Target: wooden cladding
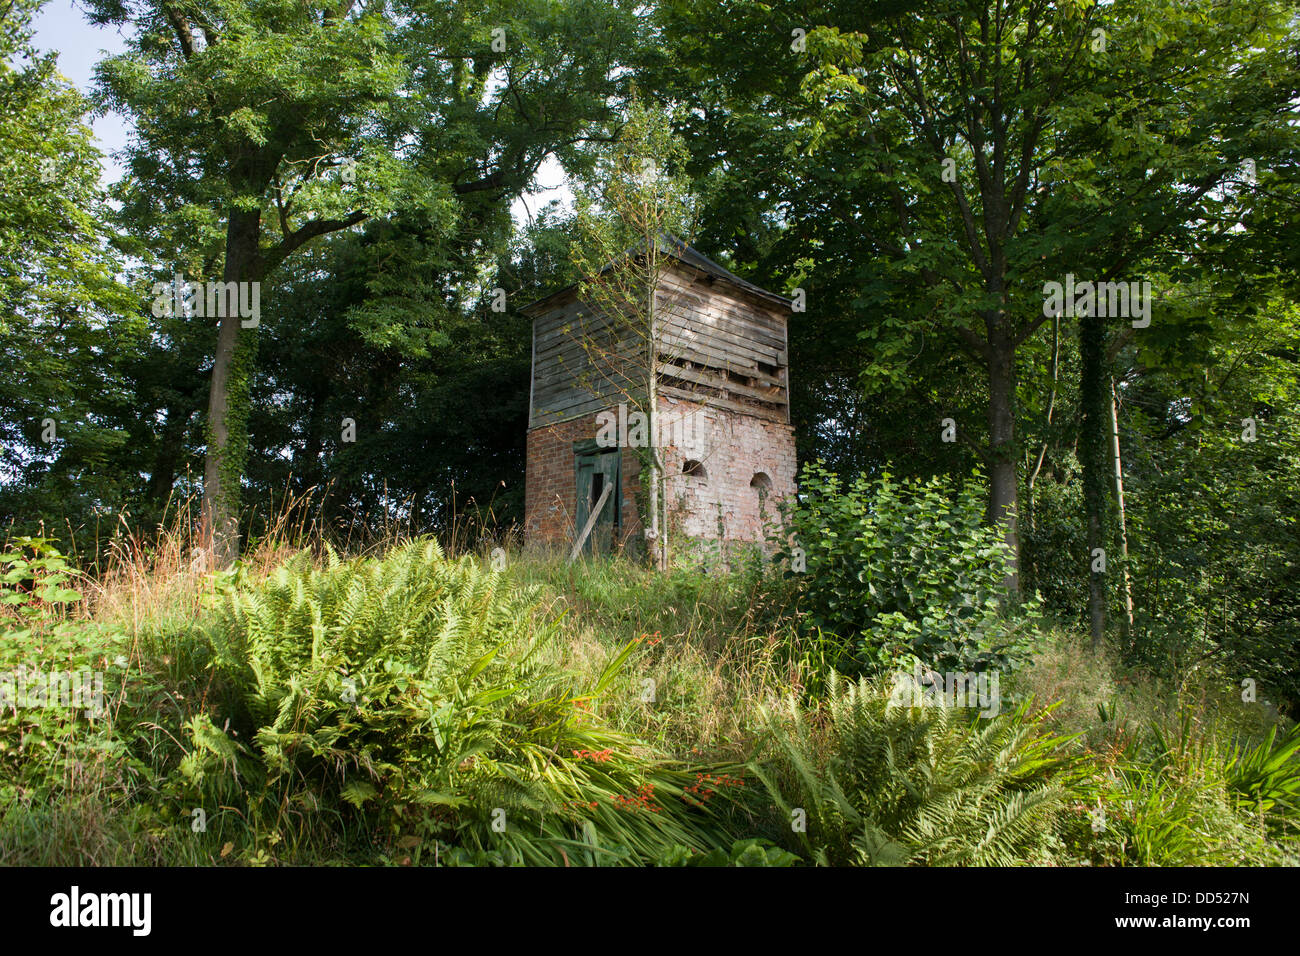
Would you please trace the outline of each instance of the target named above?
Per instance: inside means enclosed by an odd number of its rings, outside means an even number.
[[[656,373],[662,394],[778,422],[789,422],[787,316],[781,307],[685,264],[674,260],[661,271],[656,296]],[[534,428],[583,416],[621,402],[640,403],[647,389],[648,329],[608,318],[576,300],[576,290],[552,300],[534,322],[532,397],[529,428]]]

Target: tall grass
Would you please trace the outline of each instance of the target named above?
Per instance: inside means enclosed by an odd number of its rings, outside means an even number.
[[[761,563],[653,572],[620,557],[577,561],[521,547],[513,532],[472,514],[434,542],[392,522],[385,536],[335,534],[310,496],[284,499],[231,570],[214,570],[196,550],[193,501],[173,510],[167,526],[146,534],[119,527],[104,547],[80,549],[89,570],[64,581],[84,599],[44,604],[23,594],[0,608],[0,669],[86,662],[107,670],[108,714],[92,723],[80,715],[7,710],[0,718],[0,862],[47,864],[244,864],[361,862],[462,865],[736,864],[824,863],[1168,865],[1297,861],[1297,736],[1227,686],[1165,682],[1089,654],[1077,633],[1047,634],[1029,666],[1004,683],[1004,717],[981,723],[947,711],[886,711],[873,684],[841,686],[815,651],[834,637],[808,641],[795,591]],[[804,831],[792,827],[795,808],[808,814]]]
[[[792,699],[784,709],[768,713],[772,754],[753,765],[807,857],[823,865],[1002,865],[1050,861],[1054,821],[1063,811],[1076,772],[1067,748],[1072,739],[1051,733],[1026,707],[983,721],[954,708],[894,706],[885,682],[845,682],[832,675],[825,707],[808,709]]]

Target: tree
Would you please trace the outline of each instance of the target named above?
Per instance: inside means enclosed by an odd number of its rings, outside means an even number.
[[[580,325],[577,335],[599,380],[587,384],[598,391],[609,386],[644,416],[648,438],[647,458],[648,536],[653,545],[656,565],[663,570],[668,564],[668,537],[657,389],[658,363],[666,347],[655,319],[664,245],[692,235],[694,213],[689,186],[682,169],[686,152],[680,140],[674,137],[666,114],[634,98],[618,140],[606,158],[597,164],[588,184],[578,184],[576,226],[573,259],[579,275],[579,300],[599,318],[598,330]]]
[[[312,511],[343,535],[362,535],[392,520],[420,529],[445,529],[470,507],[498,527],[522,519],[522,479],[528,402],[530,343],[527,319],[512,308],[494,312],[494,289],[501,288],[508,303],[525,302],[536,280],[515,267],[520,240],[501,250],[491,275],[477,258],[461,264],[440,260],[436,233],[404,217],[370,223],[362,235],[342,234],[328,238],[284,268],[265,327],[254,392],[248,484],[262,499],[287,492],[312,498]]]
[[[1082,97],[1062,111],[1048,170],[1053,191],[1044,209],[1066,228],[1061,245],[1043,258],[1045,266],[1095,280],[1097,295],[1092,307],[1078,310],[1080,367],[1078,452],[1081,464],[1089,573],[1089,613],[1094,648],[1100,646],[1105,621],[1107,572],[1118,566],[1122,588],[1121,632],[1127,640],[1132,611],[1117,422],[1113,424],[1115,360],[1158,362],[1167,365],[1206,359],[1196,346],[1206,322],[1211,252],[1276,191],[1271,174],[1245,187],[1243,169],[1273,166],[1295,136],[1291,115],[1300,77],[1286,49],[1287,27],[1297,13],[1291,2],[1230,9],[1214,3],[1172,10],[1160,4],[1128,3],[1109,8],[1101,35],[1107,39],[1107,69],[1098,78],[1094,97]],[[1143,321],[1128,322],[1101,307],[1101,285],[1118,281],[1132,293],[1134,277],[1143,276],[1151,288]],[[1117,515],[1120,561],[1104,559],[1112,515]],[[1228,265],[1229,274],[1243,273],[1249,254]]]
[[[84,118],[89,105],[58,73],[55,55],[38,56],[30,46],[30,19],[39,4],[18,1],[0,8],[0,194],[0,467],[6,490],[3,511],[28,522],[72,516],[122,491],[101,467],[127,437],[120,426],[123,396],[116,360],[133,349],[142,327],[134,315],[137,302],[132,292],[117,281],[122,265],[99,182],[99,157]]]
[[[1257,43],[1271,62],[1288,4],[1225,11],[1211,1],[1189,16],[1188,8],[1149,0],[1104,5],[1088,2],[1052,5],[1029,0],[1007,3],[866,4],[860,16],[837,10],[836,25],[814,28],[807,36],[813,68],[805,90],[820,111],[807,122],[811,149],[830,139],[852,137],[862,146],[863,186],[891,198],[894,275],[917,279],[924,290],[924,320],[866,330],[877,356],[868,373],[884,383],[896,381],[928,332],[942,331],[985,374],[987,442],[979,451],[989,473],[989,517],[1004,524],[1007,546],[1018,551],[1017,361],[1020,350],[1050,317],[1040,282],[1063,262],[1056,251],[1112,251],[1118,232],[1143,234],[1140,242],[1127,242],[1114,270],[1136,267],[1162,231],[1194,219],[1198,199],[1223,178],[1223,167],[1188,170],[1209,151],[1221,157],[1223,145],[1206,136],[1197,142],[1192,164],[1166,161],[1159,177],[1146,177],[1141,163],[1069,162],[1070,141],[1109,113],[1138,128],[1121,141],[1142,143],[1143,125],[1169,121],[1173,112],[1213,89],[1215,102],[1237,84],[1228,67],[1250,62]],[[1108,192],[1128,195],[1128,202],[1082,242],[1062,203],[1086,210],[1097,193],[1096,167],[1125,174]],[[1133,220],[1135,209],[1161,217],[1153,229],[1139,230]],[[1175,81],[1190,72],[1198,81],[1193,93]]]
[[[202,258],[219,269],[221,313],[214,348],[207,411],[203,506],[205,536],[220,561],[237,553],[239,487],[248,450],[249,393],[255,366],[257,317],[226,298],[236,289],[249,306],[282,264],[315,239],[400,210],[428,217],[449,244],[458,234],[467,207],[496,204],[527,184],[548,152],[573,150],[606,117],[622,83],[613,70],[617,45],[630,40],[634,25],[629,4],[599,4],[585,0],[517,8],[490,0],[457,3],[423,0],[373,6],[252,0],[197,5],[155,0],[129,5],[117,0],[91,0],[93,22],[133,28],[128,52],[99,64],[98,75],[103,104],[133,116],[136,130],[129,152],[134,226],[140,233],[156,229],[161,220],[187,219],[213,242]],[[589,42],[594,29],[608,42]]]

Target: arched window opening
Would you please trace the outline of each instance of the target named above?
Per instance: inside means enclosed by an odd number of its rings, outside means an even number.
[[[766,503],[772,484],[770,477],[765,472],[757,472],[751,480],[750,487],[756,491],[758,500],[758,512],[760,524],[766,523],[767,519]]]

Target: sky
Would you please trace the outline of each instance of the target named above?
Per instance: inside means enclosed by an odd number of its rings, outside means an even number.
[[[41,52],[57,52],[60,71],[83,93],[90,93],[93,83],[92,72],[96,63],[106,56],[124,52],[126,45],[117,28],[92,26],[83,11],[71,0],[49,0],[34,20],[34,43]],[[538,189],[517,199],[511,208],[516,222],[525,222],[550,200],[557,198],[569,205],[573,196],[564,181],[563,168],[549,156],[537,175]],[[106,186],[121,178],[123,166],[113,156],[127,145],[131,125],[117,113],[110,113],[92,119],[91,125],[103,154],[104,171],[100,181]]]
[[[71,0],[50,0],[38,13],[34,21],[34,43],[41,52],[57,52],[59,69],[81,92],[87,93],[92,89],[92,69],[104,56],[123,52],[126,44],[114,28],[92,26],[82,11],[76,8]],[[110,155],[127,144],[128,125],[118,114],[107,114],[90,121],[100,148],[105,154],[105,172],[101,180],[106,184],[120,179],[121,167]]]

